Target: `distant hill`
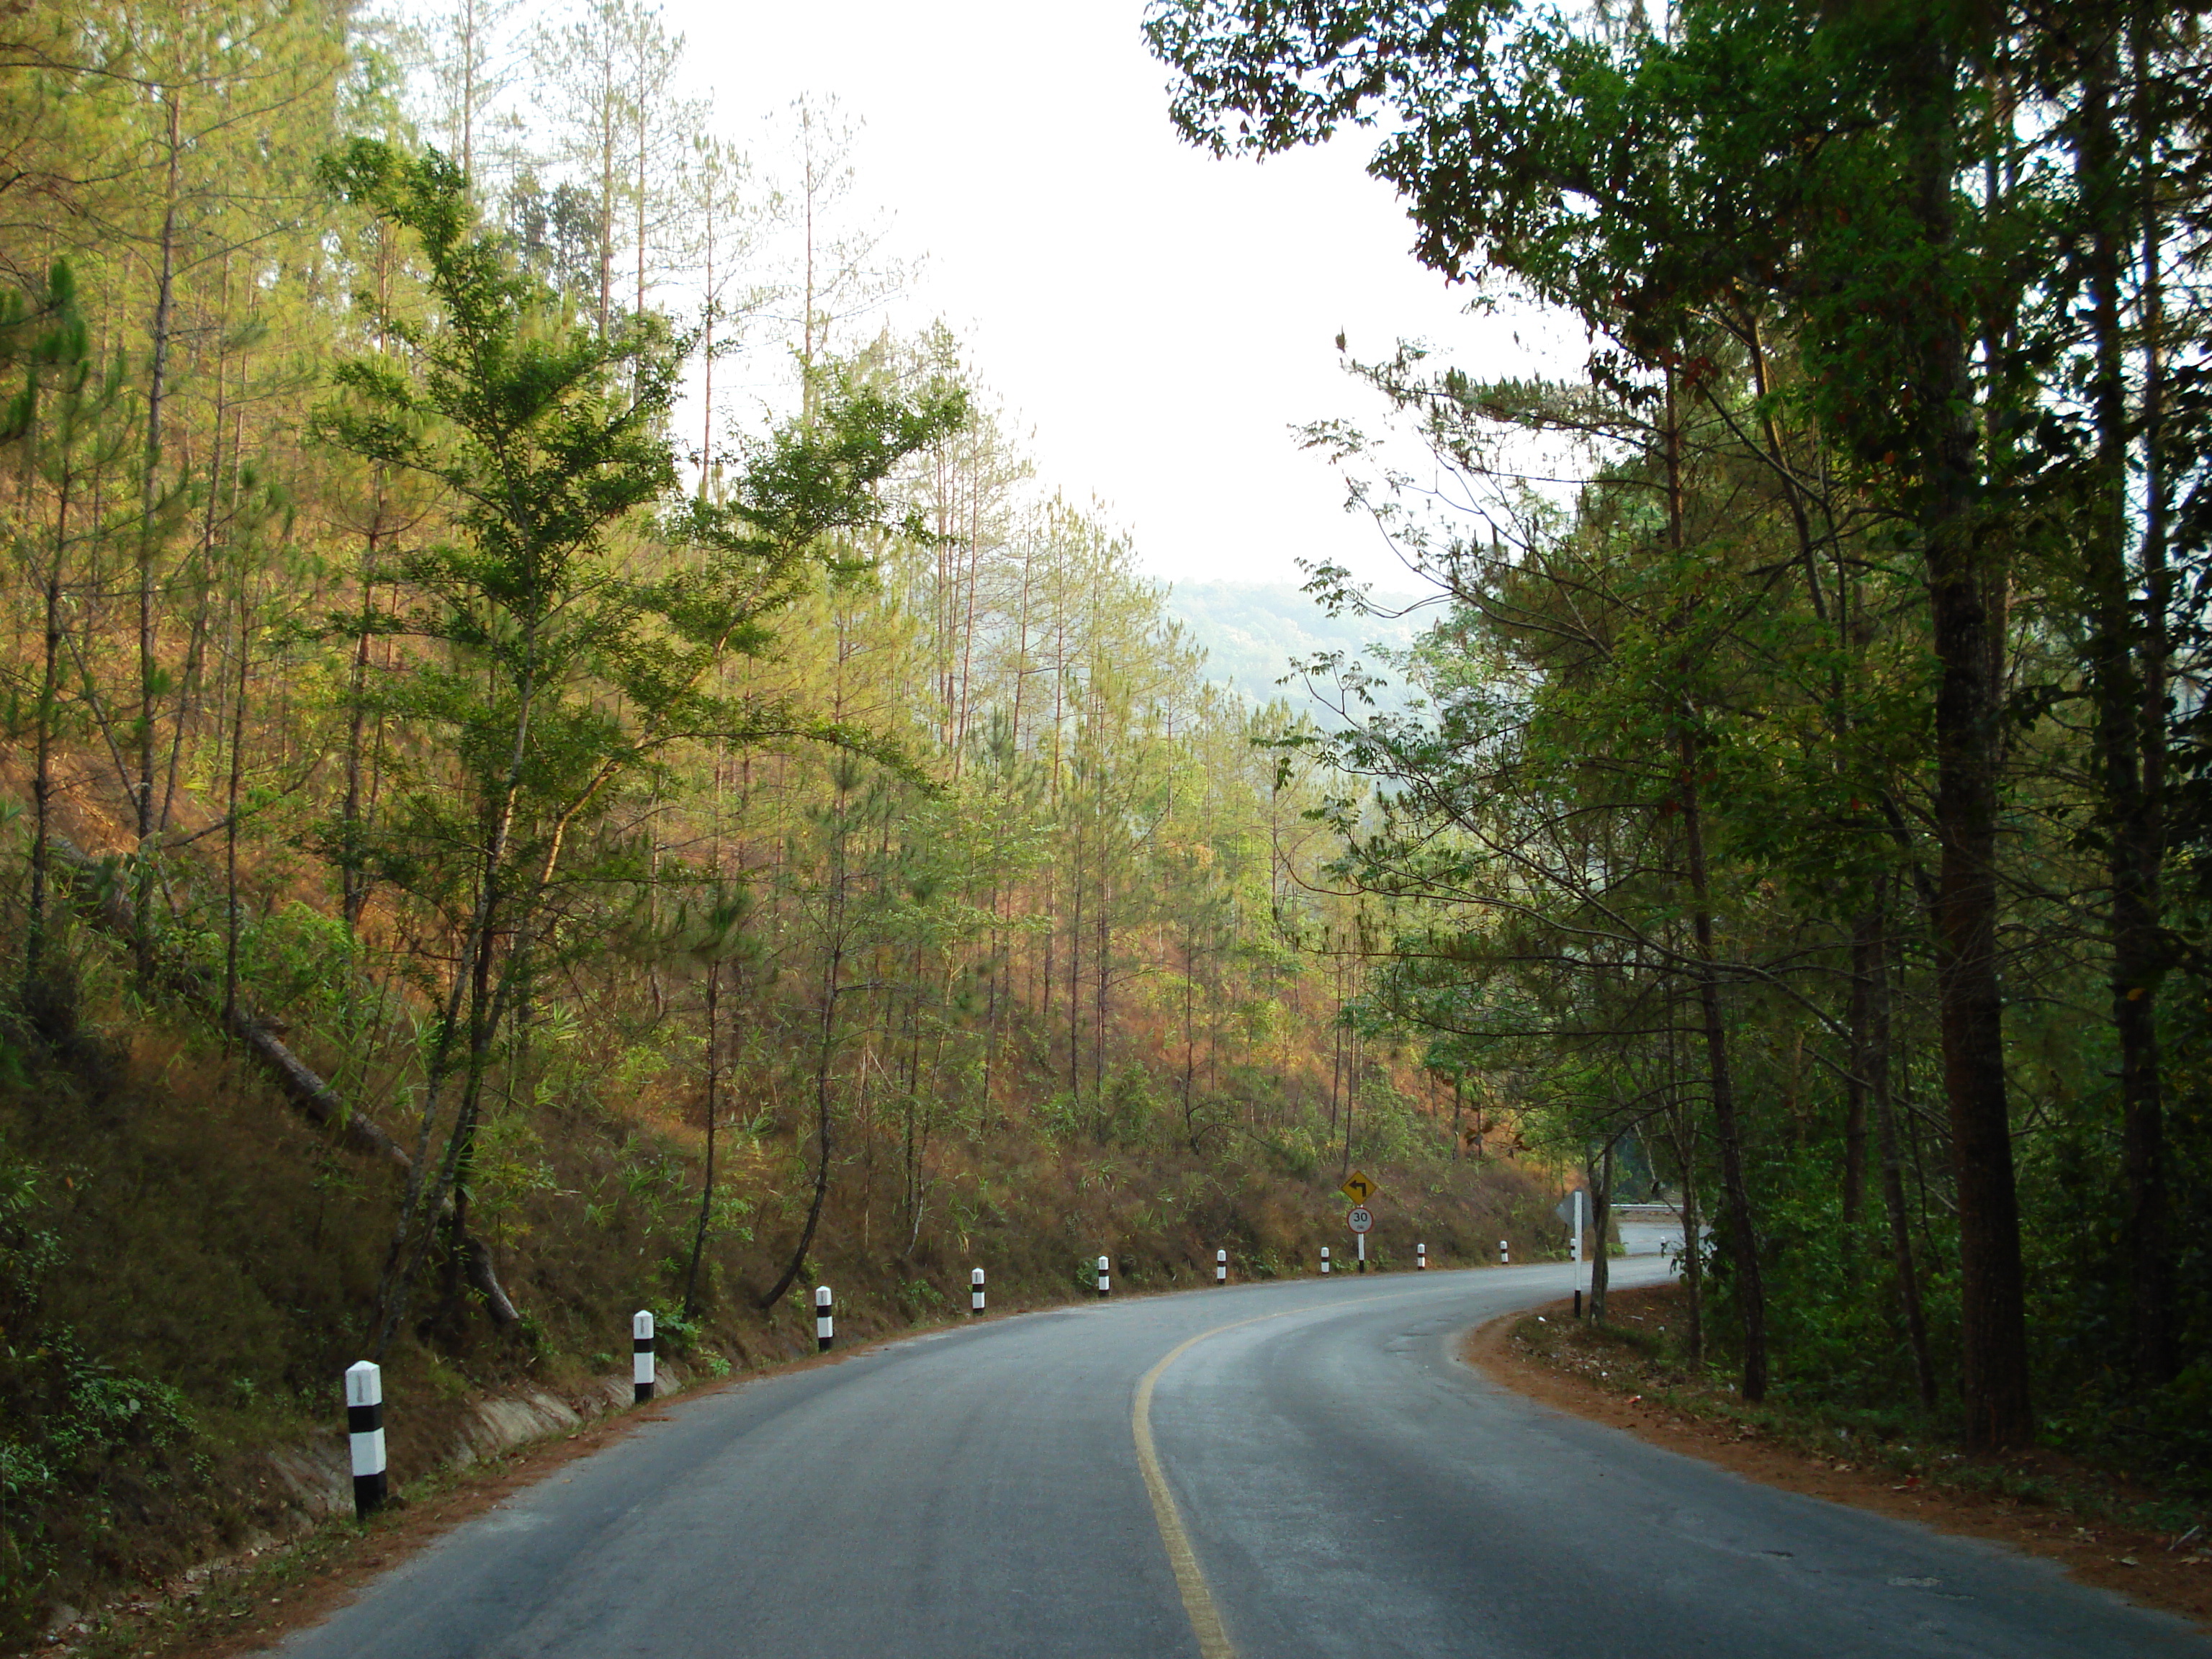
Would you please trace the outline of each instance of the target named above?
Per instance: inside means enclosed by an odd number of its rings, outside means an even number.
[[[1371,646],[1404,647],[1431,616],[1425,611],[1401,619],[1347,616],[1332,617],[1310,597],[1287,583],[1188,582],[1174,585],[1169,607],[1208,653],[1205,676],[1258,703],[1282,696],[1297,702],[1306,696],[1302,685],[1279,686],[1291,661],[1335,651],[1364,661],[1371,672],[1378,668]],[[1377,595],[1394,606],[1412,602],[1409,595]]]

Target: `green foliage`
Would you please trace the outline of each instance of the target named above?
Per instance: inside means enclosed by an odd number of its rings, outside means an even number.
[[[1102,1144],[1136,1148],[1153,1143],[1160,1134],[1163,1108],[1153,1091],[1152,1079],[1146,1069],[1133,1064],[1119,1069],[1110,1080],[1098,1122],[1098,1138]]]
[[[117,1369],[88,1352],[76,1332],[47,1309],[53,1279],[68,1264],[62,1242],[46,1213],[47,1176],[0,1148],[0,1639],[22,1640],[38,1630],[41,1594],[59,1562],[45,1516],[48,1506],[62,1501],[97,1511],[107,1481],[143,1475],[193,1435],[193,1425],[181,1394],[171,1386]]]
[[[1362,371],[1425,439],[1475,514],[1455,522],[1389,471],[1359,492],[1452,613],[1390,662],[1426,694],[1427,708],[1375,708],[1359,665],[1334,663],[1358,718],[1279,745],[1364,781],[1318,815],[1344,842],[1334,874],[1371,899],[1389,956],[1352,1018],[1425,1032],[1430,1065],[1520,1106],[1516,1136],[1601,1171],[1632,1134],[1719,1220],[1713,1287],[1753,1393],[1771,1335],[1782,1387],[1860,1401],[1911,1382],[1979,1445],[2031,1438],[2030,1373],[2065,1435],[2176,1479],[2204,1455],[2165,1403],[2207,1353],[2199,1221],[2179,1195],[2203,1182],[2194,1026],[2204,979],[2205,712],[2187,693],[2204,648],[2208,312],[2169,275],[2201,193],[2172,136],[2203,104],[2194,21],[2159,8],[2104,8],[2081,31],[1980,6],[1690,3],[1667,10],[1386,0],[1321,9],[1249,0],[1153,0],[1146,25],[1185,137],[1217,152],[1276,153],[1360,125],[1376,134],[1370,169],[1400,191],[1425,264],[1560,308],[1590,331],[1583,376],[1486,382],[1409,348]],[[1364,603],[1345,571],[1321,566],[1311,587],[1334,612]],[[1537,452],[1578,484],[1571,498],[1523,482]],[[1365,441],[1340,423],[1311,437],[1347,460]]]
[[[1337,1044],[1362,970],[1317,969],[1299,941],[1373,937],[1316,880],[1316,780],[1253,745],[1291,714],[1221,693],[1128,538],[1032,477],[1033,466],[942,329],[915,341],[855,336],[823,291],[782,307],[727,222],[759,208],[720,180],[712,338],[665,308],[689,288],[700,179],[625,181],[654,216],[619,226],[608,191],[472,179],[409,136],[413,39],[332,8],[275,7],[208,29],[126,31],[66,1],[21,20],[44,67],[0,72],[0,114],[26,210],[0,232],[9,270],[66,259],[45,289],[0,286],[0,439],[9,474],[0,712],[29,752],[51,740],[57,820],[105,869],[33,892],[33,857],[0,866],[0,954],[44,963],[0,1036],[0,1124],[52,1177],[42,1224],[71,1258],[40,1320],[103,1341],[44,1341],[40,1387],[75,1460],[38,1463],[7,1419],[8,1457],[76,1602],[288,1523],[275,1490],[236,1477],[264,1448],[326,1428],[337,1371],[389,1335],[390,1386],[447,1412],[477,1391],[615,1364],[629,1311],[677,1306],[704,1215],[696,1324],[663,1327],[708,1372],[802,1347],[811,1278],[830,1279],[855,1334],[960,1305],[971,1260],[1011,1306],[1063,1291],[1069,1261],[1125,1252],[1145,1284],[1178,1283],[1223,1240],[1271,1270],[1302,1271],[1339,1212],[1334,1176],[1346,1106],[1359,1155],[1407,1159],[1407,1210],[1433,1242],[1502,1228],[1519,1174],[1461,1163],[1382,1024]],[[775,311],[795,310],[796,420],[761,428],[716,405],[678,437],[677,384],[739,346],[766,362]],[[239,1003],[328,1085],[338,1121],[390,1134],[412,1175],[295,1109],[218,1017],[234,981]],[[181,1400],[215,1468],[176,1468],[165,1412]],[[754,1306],[796,1255],[795,1307]],[[120,901],[145,920],[143,955],[115,916]]]

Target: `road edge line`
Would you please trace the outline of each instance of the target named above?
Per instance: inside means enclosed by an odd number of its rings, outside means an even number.
[[[1133,1433],[1142,1478],[1201,1659],[1237,1659],[1237,1651],[1226,1632],[1166,1481],[1151,1428],[1150,1410],[1154,1387],[1163,1374],[1188,1350],[1212,1337],[1243,1327],[1317,1311],[1311,1306],[1281,1310],[1227,1322],[1188,1337],[1170,1350],[1139,1380],[1131,1415]],[[1387,1294],[1370,1300],[1393,1300],[1420,1292],[1408,1291]]]
[[[1201,1659],[1237,1659],[1236,1650],[1227,1635],[1183,1526],[1158,1454],[1149,1420],[1152,1393],[1158,1378],[1184,1352],[1216,1334],[1257,1321],[1245,1319],[1200,1333],[1176,1345],[1142,1376],[1136,1389],[1132,1417],[1133,1432],[1139,1467],[1156,1521]]]

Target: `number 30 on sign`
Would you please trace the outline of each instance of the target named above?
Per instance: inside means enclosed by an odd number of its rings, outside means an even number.
[[[1352,1208],[1347,1218],[1347,1224],[1351,1231],[1357,1234],[1366,1234],[1371,1228],[1374,1221],[1371,1214],[1364,1206]]]

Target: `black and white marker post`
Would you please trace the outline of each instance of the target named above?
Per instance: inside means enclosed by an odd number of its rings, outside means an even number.
[[[834,1337],[833,1298],[830,1288],[825,1285],[816,1288],[815,1295],[817,1352],[827,1352],[832,1347]]]
[[[1321,1262],[1320,1272],[1324,1276],[1330,1275],[1332,1269],[1330,1247],[1323,1246],[1321,1249]]]
[[[1416,1261],[1417,1271],[1425,1271],[1428,1266],[1425,1243],[1417,1243],[1417,1256]]]
[[[1110,1269],[1109,1258],[1103,1255],[1097,1259],[1097,1295],[1102,1298],[1107,1297],[1110,1291]]]
[[[971,1270],[970,1281],[971,1291],[970,1310],[971,1316],[982,1315],[986,1307],[986,1270],[977,1267]]]
[[[1225,1285],[1228,1278],[1228,1255],[1225,1249],[1217,1249],[1215,1282],[1218,1285]]]
[[[653,1398],[656,1381],[654,1316],[650,1311],[640,1310],[633,1316],[633,1364],[634,1402],[643,1403]]]
[[[1508,1240],[1501,1239],[1498,1243],[1498,1260],[1501,1266],[1509,1265]]]
[[[357,1519],[365,1521],[385,1504],[388,1494],[386,1440],[383,1425],[380,1366],[367,1360],[352,1364],[344,1374],[351,1467]]]

